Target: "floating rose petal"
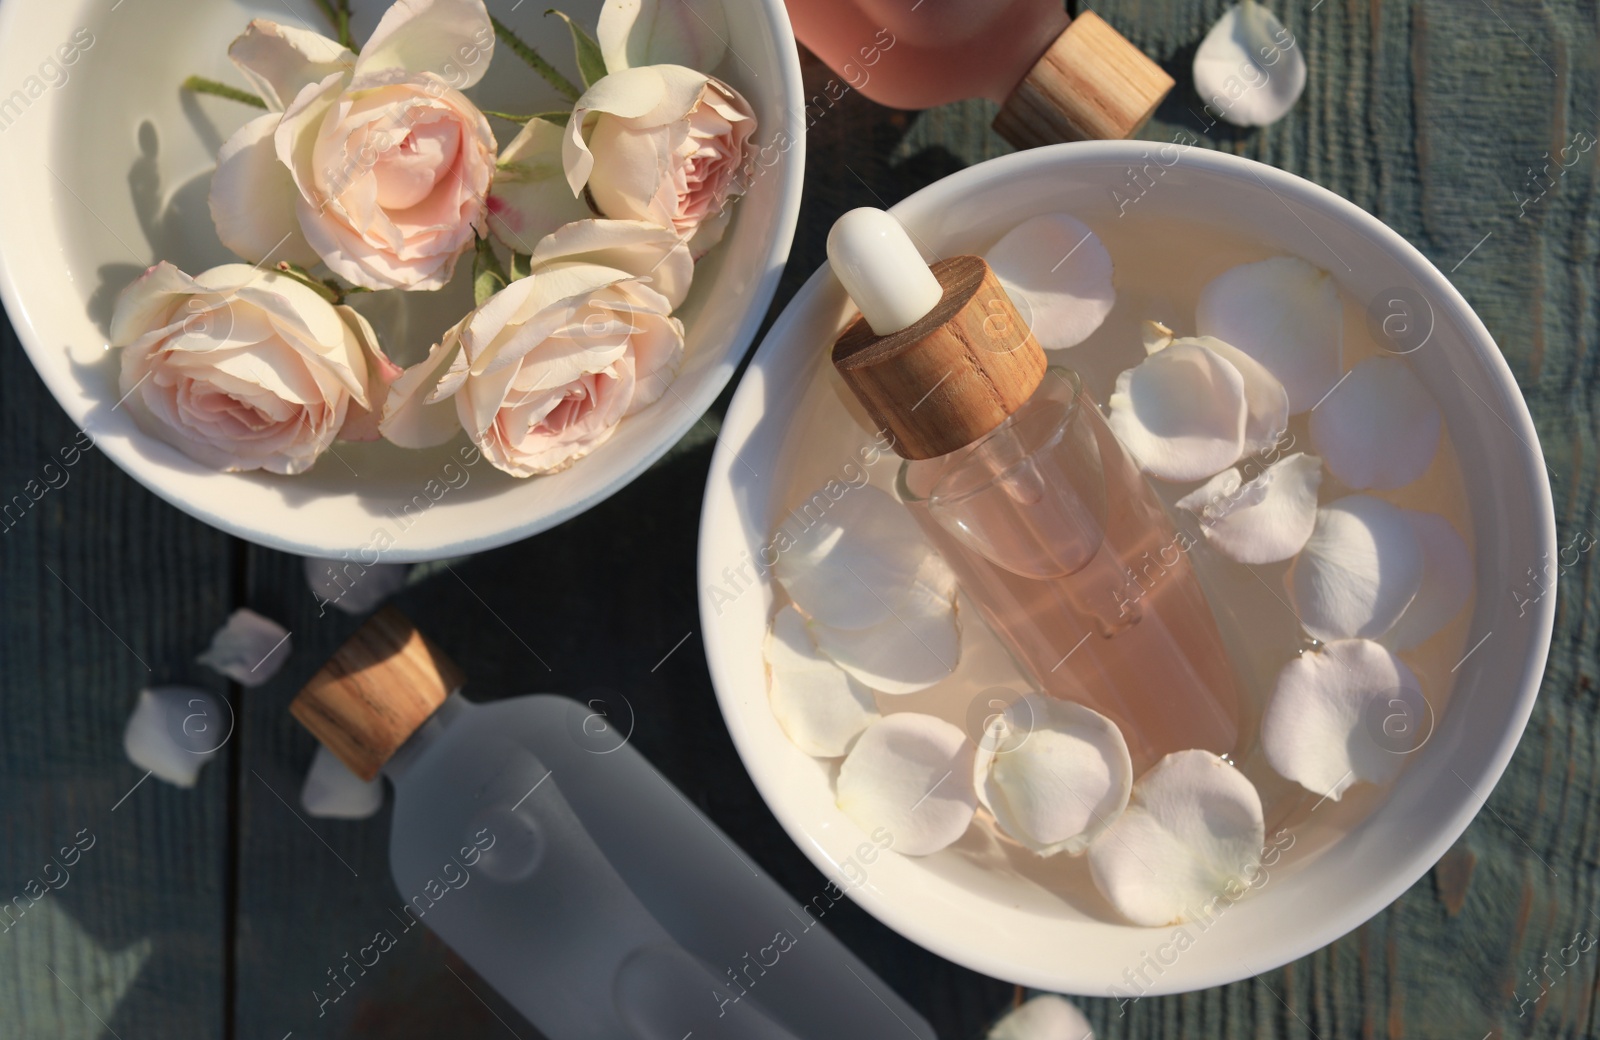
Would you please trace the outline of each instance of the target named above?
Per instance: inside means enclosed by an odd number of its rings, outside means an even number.
[[[1231,559],[1247,564],[1264,564],[1285,560],[1300,552],[1313,532],[1317,516],[1317,496],[1322,474],[1319,459],[1299,452],[1278,460],[1246,484],[1237,469],[1227,469],[1176,503],[1199,517],[1206,540]]]
[[[1088,859],[1095,884],[1117,910],[1135,924],[1156,927],[1194,919],[1221,900],[1235,899],[1259,871],[1264,834],[1263,810],[1257,790],[1242,773],[1214,754],[1199,749],[1170,753],[1136,782],[1127,810],[1089,847]]]
[[[1284,385],[1293,415],[1311,408],[1336,384],[1342,369],[1342,308],[1335,283],[1328,274],[1297,258],[1282,257],[1234,267],[1209,283],[1200,295],[1195,322],[1200,335],[1219,338],[1259,361]]]
[[[1314,530],[1287,577],[1300,620],[1309,635],[1326,642],[1350,637],[1377,638],[1392,627],[1419,591],[1423,570],[1422,548],[1405,511],[1385,501],[1367,495],[1349,495],[1319,509]]]
[[[1102,323],[1114,305],[1113,266],[1108,251],[1089,227],[1070,215],[1058,213],[1029,218],[1015,227],[986,252],[984,257],[1025,316],[1037,341],[1046,349],[1069,348],[1088,338]]]
[[[244,607],[233,612],[225,624],[215,633],[207,650],[197,656],[196,661],[247,687],[258,686],[270,680],[288,659],[291,649],[288,631],[276,622]]]
[[[374,815],[383,803],[383,786],[381,778],[366,782],[357,776],[324,746],[319,745],[305,778],[301,793],[301,803],[308,814],[315,817],[341,819],[363,819]]]
[[[1237,461],[1242,451],[1247,418],[1243,378],[1239,370],[1212,351],[1191,341],[1169,345],[1119,375],[1110,402],[1109,426],[1146,471],[1164,480],[1185,481],[1207,478]]]
[[[1143,340],[1147,355],[1176,344],[1194,344],[1205,347],[1238,369],[1242,379],[1247,412],[1247,418],[1242,453],[1249,454],[1265,451],[1276,445],[1287,429],[1289,412],[1287,393],[1278,379],[1259,362],[1235,347],[1215,337],[1173,338],[1169,329],[1155,322],[1146,322]]]
[[[1472,592],[1474,582],[1472,558],[1465,542],[1448,520],[1438,514],[1408,510],[1405,514],[1418,540],[1422,555],[1422,578],[1417,594],[1387,635],[1385,641],[1396,649],[1405,650],[1423,643],[1457,615],[1466,604]]]
[[[955,608],[954,589],[947,595],[918,582],[896,601],[889,617],[865,628],[847,629],[812,622],[809,627],[818,649],[861,683],[881,693],[898,695],[920,691],[940,682],[953,672],[961,656],[960,620]]]
[[[1123,734],[1111,720],[1083,705],[1030,693],[993,719],[975,755],[974,782],[979,800],[993,814],[1002,832],[1044,857],[1064,851],[1076,856],[1125,809],[1132,783],[1132,764]]]
[[[1431,722],[1414,673],[1391,652],[1371,640],[1357,639],[1331,642],[1319,651],[1303,653],[1283,667],[1261,723],[1261,745],[1270,765],[1280,774],[1320,796],[1337,800],[1356,781],[1384,783],[1392,779],[1404,763],[1404,754],[1416,748]]]
[[[1294,37],[1272,13],[1253,0],[1230,7],[1203,39],[1194,57],[1193,73],[1196,92],[1207,107],[1223,119],[1238,126],[1267,126],[1284,116],[1300,97],[1307,79],[1307,66]]]
[[[1042,994],[1032,998],[1008,1013],[993,1026],[987,1035],[987,1040],[1095,1040],[1091,1025],[1080,1010],[1062,997],[1052,994]]]
[[[232,732],[232,710],[213,694],[196,688],[167,686],[141,690],[134,710],[128,720],[124,734],[124,752],[134,765],[169,783],[186,788],[194,786],[201,767],[213,757]]]
[[[780,553],[774,567],[775,575],[800,610],[815,623],[845,629],[863,628],[893,620],[895,611],[919,589],[953,603],[955,579],[947,564],[934,550],[906,509],[878,487],[840,485],[844,489],[834,497],[819,490],[790,513],[802,528],[787,545],[775,537]]]
[[[1396,358],[1374,357],[1357,364],[1311,414],[1309,423],[1312,440],[1332,473],[1353,489],[1393,490],[1414,482],[1425,473],[1437,452],[1442,433],[1442,417],[1436,402],[1405,361]]]
[[[894,851],[913,856],[927,855],[948,846],[965,832],[976,810],[976,797],[971,784],[973,746],[961,729],[937,717],[915,713],[898,713],[873,722],[861,735],[840,767],[836,793],[838,807],[865,831],[871,832],[881,827],[891,833]]]
[[[359,615],[370,611],[405,585],[410,568],[409,564],[362,564],[349,560],[306,558],[304,564],[308,584],[323,606],[332,605],[348,613]]]
[[[862,730],[879,715],[871,692],[831,660],[820,654],[802,616],[791,606],[784,606],[775,616],[764,646],[769,685],[769,699],[774,716],[789,739],[808,755],[823,758],[842,757]]]

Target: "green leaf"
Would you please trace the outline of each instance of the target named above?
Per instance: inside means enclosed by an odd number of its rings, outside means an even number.
[[[195,75],[191,75],[181,83],[181,88],[193,92],[222,97],[266,110],[268,107],[267,103],[257,95],[219,82]]]
[[[511,48],[514,53],[532,68],[553,87],[569,100],[576,101],[581,95],[581,91],[548,62],[540,56],[536,50],[518,37],[513,31],[491,15],[490,20],[497,38]]]
[[[513,251],[511,257],[509,276],[512,281],[527,277],[531,274],[531,256]]]
[[[563,19],[567,24],[573,39],[577,64],[585,86],[589,87],[607,74],[606,64],[597,40],[565,13],[556,9],[550,9],[545,12],[547,16],[553,14]]]
[[[476,239],[473,282],[474,288],[475,304],[480,307],[508,284],[507,276],[488,238],[480,237]]]

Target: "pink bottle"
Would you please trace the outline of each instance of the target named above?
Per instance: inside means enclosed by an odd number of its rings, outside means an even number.
[[[1039,691],[1090,706],[1119,723],[1139,770],[1172,751],[1201,748],[1223,755],[1237,749],[1237,677],[1182,538],[1147,480],[1118,441],[1073,372],[1053,367],[984,260],[971,255],[948,258],[928,267],[895,218],[880,210],[858,209],[841,216],[829,236],[830,265],[863,314],[840,335],[831,353],[835,368],[879,428],[890,433],[904,462],[897,490],[900,498],[951,566],[966,594]]]
[[[1002,105],[993,125],[997,132],[1019,147],[1085,139],[1112,139],[1132,136],[1174,84],[1171,77],[1091,11],[1070,19],[1059,0],[786,0],[796,38],[842,76],[848,85],[884,105],[904,109],[923,109],[967,98],[987,98]]]

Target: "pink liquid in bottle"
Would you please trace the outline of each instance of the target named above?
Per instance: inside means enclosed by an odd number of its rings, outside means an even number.
[[[904,109],[921,109],[976,96],[1001,103],[1071,21],[1059,0],[832,0],[789,0],[788,7],[796,38],[865,95],[881,104]]]
[[[1070,140],[1132,137],[1173,85],[1171,77],[1091,11],[1071,19],[1059,0],[786,0],[796,38],[839,74],[849,87],[886,106],[918,110],[968,98],[984,98],[1002,104],[994,128],[1019,148]],[[840,96],[825,92],[817,104]]]
[[[1186,552],[1189,546],[1070,371],[1054,367],[1026,404],[982,441],[946,456],[903,464],[900,496],[949,563],[985,619],[1042,691],[1093,707],[1118,722],[1141,769],[1169,752],[1199,747],[1224,755],[1237,744],[1237,680],[1212,614]]]

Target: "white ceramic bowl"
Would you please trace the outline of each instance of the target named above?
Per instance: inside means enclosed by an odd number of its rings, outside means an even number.
[[[747,95],[759,118],[757,141],[779,159],[755,179],[722,245],[701,264],[681,315],[687,328],[687,358],[669,394],[624,424],[610,441],[565,473],[518,482],[481,461],[464,468],[456,455],[466,438],[434,451],[406,452],[386,444],[337,444],[309,473],[295,476],[214,473],[138,427],[117,404],[117,360],[106,351],[107,321],[117,292],[156,259],[168,259],[191,272],[234,259],[216,240],[205,202],[216,150],[255,110],[228,100],[185,96],[178,84],[192,72],[244,87],[225,50],[253,16],[329,31],[311,0],[190,3],[185,0],[12,0],[0,7],[0,67],[21,94],[0,98],[0,295],[35,367],[64,409],[113,460],[167,501],[234,535],[297,554],[331,557],[393,542],[384,559],[405,562],[485,549],[542,531],[587,509],[630,482],[688,431],[724,386],[759,328],[783,267],[797,220],[803,165],[802,86],[794,44],[782,0],[728,3],[729,54],[715,71]],[[425,355],[428,344],[471,306],[466,262],[452,287],[437,293],[388,293],[360,300],[388,348],[403,362]],[[503,45],[473,96],[486,108],[544,112],[558,107],[553,91]],[[559,19],[543,16],[547,3],[496,6],[496,14],[576,81],[570,38]],[[364,40],[388,3],[357,0],[354,35]],[[573,0],[562,8],[592,29],[600,0]],[[515,127],[493,120],[502,145]],[[64,44],[73,64],[62,66],[55,52]]]
[[[1275,168],[1192,147],[1137,202],[1141,218],[1205,220],[1242,231],[1268,249],[1301,257],[1333,273],[1346,292],[1363,303],[1403,286],[1420,293],[1434,312],[1434,336],[1408,358],[1438,401],[1455,439],[1477,538],[1477,593],[1467,646],[1486,640],[1459,667],[1450,704],[1433,734],[1370,813],[1322,850],[1270,871],[1270,879],[1204,928],[1190,925],[1191,949],[1175,953],[1176,929],[1138,929],[1089,912],[1019,875],[982,871],[949,851],[922,859],[886,854],[873,864],[852,896],[887,925],[938,954],[978,971],[1024,985],[1095,996],[1182,992],[1241,979],[1301,957],[1360,925],[1417,881],[1466,828],[1501,775],[1528,718],[1542,675],[1553,623],[1552,596],[1521,615],[1507,589],[1545,554],[1557,551],[1550,493],[1534,427],[1512,376],[1486,329],[1443,275],[1406,241],[1367,213],[1327,190]],[[703,511],[699,568],[704,639],[720,705],[738,750],[767,802],[790,835],[831,879],[861,872],[848,862],[866,837],[834,804],[830,764],[810,759],[785,739],[768,706],[761,645],[774,600],[769,578],[741,593],[725,571],[755,559],[777,525],[792,451],[783,444],[803,395],[852,307],[825,267],[796,295],[760,347],[732,402],[713,461]],[[971,167],[924,189],[893,208],[923,248],[945,256],[979,252],[1026,216],[1066,209],[1092,225],[1113,220],[1130,193],[1129,168],[1142,168],[1152,148],[1147,142],[1108,142],[1035,149]],[[1147,980],[1129,984],[1128,968]]]

